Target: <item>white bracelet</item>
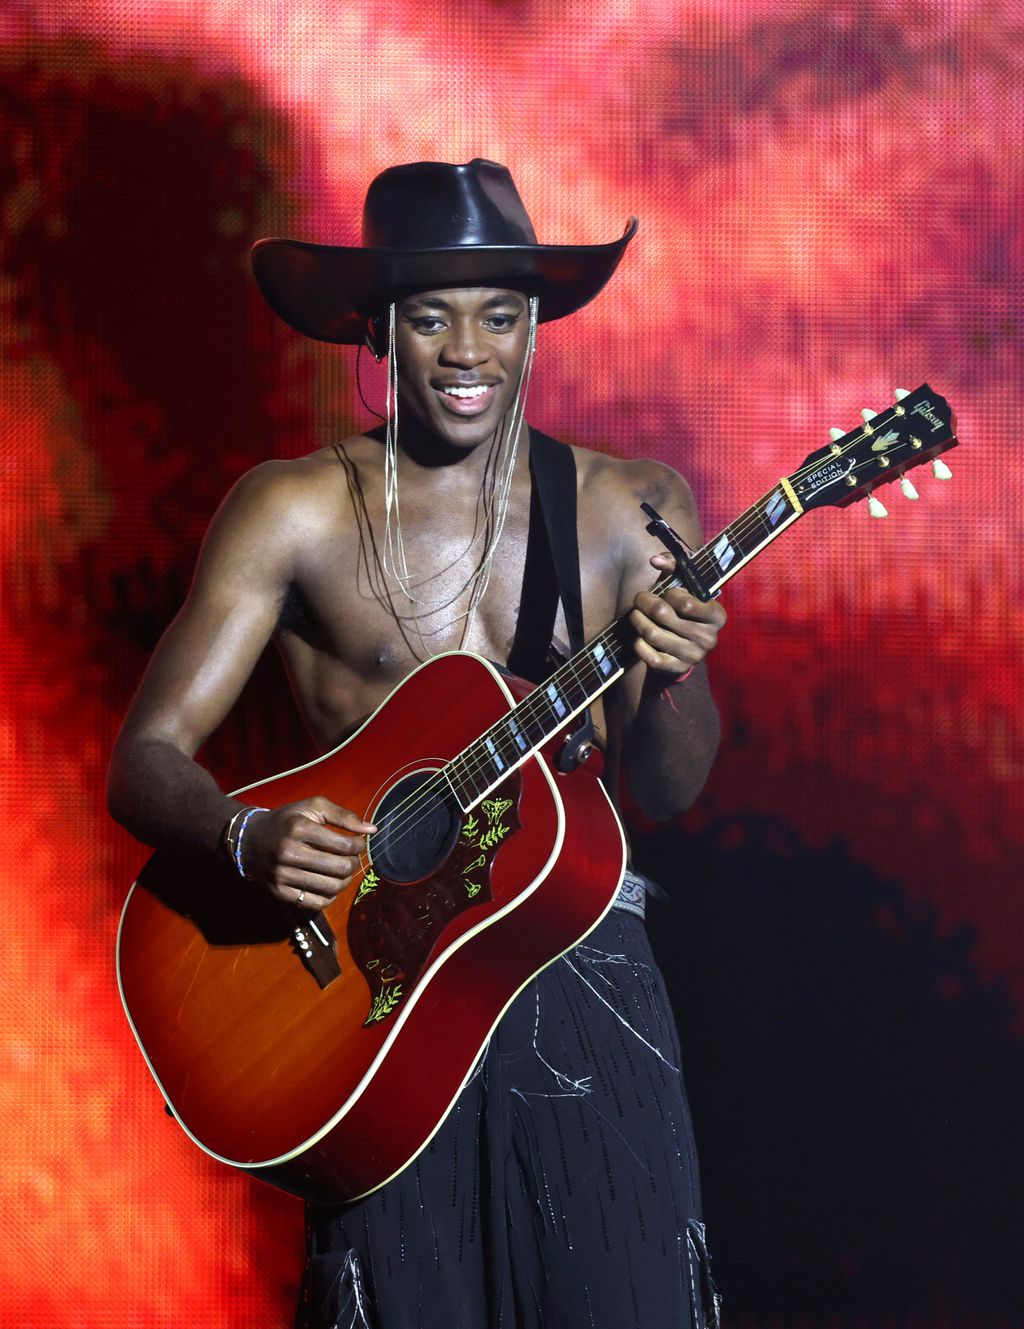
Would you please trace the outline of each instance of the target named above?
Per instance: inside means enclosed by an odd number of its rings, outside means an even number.
[[[250,874],[246,872],[243,865],[242,854],[243,837],[250,818],[257,812],[270,810],[265,807],[252,806],[245,810],[241,820],[233,852],[234,861],[238,872],[244,879],[251,880]]]

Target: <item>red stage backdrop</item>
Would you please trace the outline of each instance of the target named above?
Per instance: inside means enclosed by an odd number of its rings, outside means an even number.
[[[151,645],[181,602],[204,526],[230,482],[260,459],[306,452],[361,425],[351,353],[302,341],[263,308],[247,268],[248,245],[264,233],[353,243],[368,180],[393,162],[487,156],[510,165],[543,241],[609,241],[636,212],[641,230],[612,286],[573,321],[541,330],[532,421],[579,444],[668,461],[692,480],[710,533],[842,427],[926,378],[955,405],[963,447],[951,455],[952,484],[922,479],[916,505],[888,491],[889,521],[870,521],[864,507],[810,515],[727,588],[730,623],[712,665],[726,739],[710,788],[685,826],[650,842],[689,936],[670,975],[695,1051],[689,1077],[704,1151],[709,1222],[733,1325],[826,1324],[847,1308],[878,1324],[1024,1324],[1008,1221],[1018,1221],[1022,891],[1021,300],[1024,289],[1021,12],[1013,0],[676,0],[446,0],[9,0],[0,11],[0,418],[2,465],[5,978],[0,995],[3,1240],[0,1244],[0,1325],[21,1329],[202,1329],[285,1325],[300,1260],[300,1207],[205,1160],[165,1116],[121,1014],[112,967],[118,910],[144,855],[104,814],[105,757]],[[235,718],[205,755],[227,784],[271,774],[307,751],[270,657]],[[784,1171],[771,1161],[790,1157],[818,1065],[833,1067],[814,1122],[821,1151]],[[845,995],[830,988],[834,954],[858,979]],[[833,1014],[819,1031],[806,1022],[827,986]],[[767,1028],[780,1057],[753,1066]]]

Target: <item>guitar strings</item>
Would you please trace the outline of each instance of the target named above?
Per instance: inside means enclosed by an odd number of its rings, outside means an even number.
[[[458,765],[463,775],[476,782],[481,772],[485,773],[485,791],[494,783],[492,766],[482,754],[472,761],[469,756],[474,749],[484,749],[489,738],[502,758],[512,757],[506,765],[514,766],[521,762],[523,751],[510,750],[501,739],[511,717],[515,717],[519,730],[528,727],[546,711],[550,711],[543,689],[537,689],[453,759],[403,804],[399,804],[391,815],[390,824],[395,841],[401,840],[420,823],[421,818],[410,816],[421,806],[446,788],[454,793],[452,781],[447,772]],[[549,684],[557,680],[579,684],[583,679],[578,667],[600,642],[613,644],[620,619],[600,634],[555,674]],[[761,499],[732,526],[736,538],[756,524],[769,529],[760,511]],[[652,588],[652,593],[661,595],[679,583],[678,577],[666,573]],[[705,548],[694,555],[694,561],[710,572],[713,561]],[[558,732],[559,725],[544,734],[538,743],[531,743],[530,755]],[[587,686],[585,704],[600,695],[604,686],[592,691]],[[835,455],[841,455],[869,435],[862,434]],[[796,471],[790,479],[799,479],[802,471]],[[816,462],[804,468],[804,473],[820,463]],[[861,466],[871,464],[868,458]]]
[[[464,775],[476,783],[481,772],[485,773],[485,791],[494,784],[492,767],[483,753],[473,761],[469,755],[476,749],[484,749],[489,738],[503,759],[511,755],[513,767],[522,761],[523,751],[511,750],[500,740],[510,718],[515,717],[520,730],[551,709],[546,700],[544,689],[539,689],[511,710],[476,740],[439,770],[434,778],[423,785],[391,814],[390,824],[395,842],[406,837],[423,819],[410,817],[417,809],[440,793],[454,790],[448,771],[458,765]],[[616,620],[555,674],[549,684],[557,680],[579,684],[583,679],[576,664],[592,653],[597,644],[606,642],[613,644],[620,620]],[[760,512],[761,499],[731,527],[736,539],[755,525],[770,529]],[[671,574],[665,574],[652,589],[652,593],[661,595],[681,582]],[[714,562],[706,547],[694,554],[694,561],[710,571]],[[557,733],[561,725],[557,725],[543,736],[537,744],[531,743],[530,755]],[[869,436],[862,434],[834,455],[839,456]],[[606,688],[600,687],[592,692],[588,686],[584,704],[596,698]],[[788,478],[797,479],[820,463],[820,459]],[[868,458],[861,466],[871,463]]]
[[[474,803],[493,787],[509,777],[523,760],[534,754],[570,720],[566,720],[547,730],[538,742],[531,742],[529,750],[511,749],[502,740],[502,732],[510,718],[515,718],[520,730],[527,729],[551,709],[546,697],[546,687],[539,687],[452,759],[389,814],[389,830],[392,843],[398,843],[414,830],[424,818],[411,815],[439,793],[456,792],[448,771],[457,766],[476,785],[481,772],[486,772],[483,791],[474,791]],[[564,692],[566,683],[579,685],[585,681],[580,667],[599,642],[614,646],[621,620],[616,620],[575,656],[561,666],[547,683],[548,688],[558,679]],[[510,769],[507,773],[499,771],[497,782],[493,778],[494,771],[484,756],[472,760],[468,755],[475,749],[484,748],[489,738]],[[595,689],[586,685],[582,705],[589,704],[611,684],[612,678]],[[593,665],[587,665],[587,672],[593,680]]]
[[[757,525],[767,530],[771,529],[763,515],[763,502],[776,490],[772,489],[744,513],[692,556],[701,571],[711,572],[715,570],[715,559],[710,551],[725,532],[731,532],[737,539],[742,539]],[[902,402],[891,409],[888,416],[876,416],[871,423],[871,433],[863,430],[843,446],[835,445],[837,449],[833,456],[837,460],[858,447],[868,438],[892,423],[900,415],[907,417],[907,411]],[[829,460],[827,456],[823,458],[819,456],[805,463],[785,479],[798,483],[807,475]],[[872,464],[874,458],[867,458],[856,464],[848,474],[852,474]],[[894,479],[903,472],[898,469],[886,482]],[[927,456],[923,456],[913,462],[916,466],[925,460]]]
[[[487,757],[469,758],[474,749],[485,748],[488,738],[497,749],[502,729],[507,727],[509,719],[515,717],[520,730],[551,709],[545,697],[546,689],[537,689],[493,725],[481,736],[450,761],[403,803],[394,808],[389,820],[394,842],[404,839],[424,819],[411,815],[438,794],[455,790],[447,771],[459,764],[463,773],[475,782],[482,771],[486,773],[484,793],[494,783]],[[555,673],[548,686],[557,679],[578,684],[584,679],[578,667],[598,644],[613,644],[621,619],[610,625]],[[763,496],[725,530],[732,530],[735,538],[740,539],[756,526],[770,529],[763,515]],[[721,533],[692,556],[701,571],[713,571],[715,560],[708,550],[721,537]],[[680,584],[679,578],[668,572],[655,583],[651,593],[659,595]],[[822,458],[806,464],[787,478],[791,481],[798,481],[821,464]],[[834,454],[838,459],[871,435],[862,432]],[[528,755],[532,755],[562,728],[561,723],[552,729],[536,744],[532,744]],[[513,757],[513,766],[521,762],[522,750],[510,752],[502,742],[500,755]],[[605,691],[606,684],[593,691],[588,687],[585,705]],[[872,427],[872,434],[890,422],[893,416]],[[854,466],[852,473],[870,464],[871,458]]]
[[[773,530],[763,515],[764,500],[774,491],[769,491],[727,529],[739,541],[755,527],[759,526],[771,534]],[[702,571],[713,572],[717,562],[710,550],[721,537],[721,532],[693,555],[694,561]],[[666,574],[652,586],[652,593],[662,595],[669,589],[682,583],[674,574]],[[596,645],[609,635],[613,636],[620,620],[609,627],[567,664],[574,665],[576,660],[591,653]],[[787,479],[797,481],[822,463],[820,458],[793,473]],[[836,456],[842,456],[870,436],[862,433],[837,451]],[[871,463],[870,457],[853,469],[857,470]],[[873,427],[872,434],[890,421],[883,419],[881,425]],[[477,743],[483,742],[492,731],[488,731]],[[579,681],[579,673],[574,673],[574,681]],[[478,769],[487,769],[485,764],[478,764]],[[518,706],[514,713],[519,714],[523,713]],[[525,703],[520,703],[524,710],[528,709]]]
[[[423,818],[413,814],[439,794],[456,793],[449,771],[458,766],[464,778],[458,782],[473,781],[474,804],[496,782],[490,777],[495,773],[488,766],[486,757],[472,758],[468,755],[486,744],[489,738],[508,767],[514,767],[533,754],[561,728],[561,724],[545,733],[538,743],[531,742],[527,753],[516,748],[513,752],[502,739],[501,732],[510,718],[515,718],[521,730],[528,730],[549,708],[543,687],[531,693],[452,759],[389,814],[388,825],[390,842],[396,845],[421,824]],[[548,687],[556,679],[579,684],[583,678],[577,665],[584,652],[564,664],[548,682]],[[592,691],[587,687],[585,701],[593,701],[610,683]],[[481,772],[487,773],[484,789],[478,793],[476,788]],[[499,784],[514,772],[497,772]],[[602,635],[608,634],[609,640],[616,624],[612,624]],[[597,642],[590,643],[591,650]]]

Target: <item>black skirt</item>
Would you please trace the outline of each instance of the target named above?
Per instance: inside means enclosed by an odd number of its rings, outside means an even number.
[[[711,1329],[717,1322],[717,1299],[709,1275],[691,1122],[680,1070],[680,1049],[663,981],[654,963],[642,920],[616,907],[582,945],[550,966],[515,998],[451,1114],[429,1146],[399,1176],[365,1199],[341,1208],[308,1207],[308,1253],[297,1322],[299,1329],[690,1329]]]

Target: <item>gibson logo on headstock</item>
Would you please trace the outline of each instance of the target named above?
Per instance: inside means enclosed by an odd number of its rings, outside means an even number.
[[[804,478],[802,487],[814,491],[843,479],[853,468],[856,460],[852,457],[846,462],[837,459],[827,463],[817,471]]]
[[[919,414],[931,424],[933,433],[939,430],[943,427],[944,422],[935,411],[930,400],[926,399],[919,403],[912,409],[911,414]]]

